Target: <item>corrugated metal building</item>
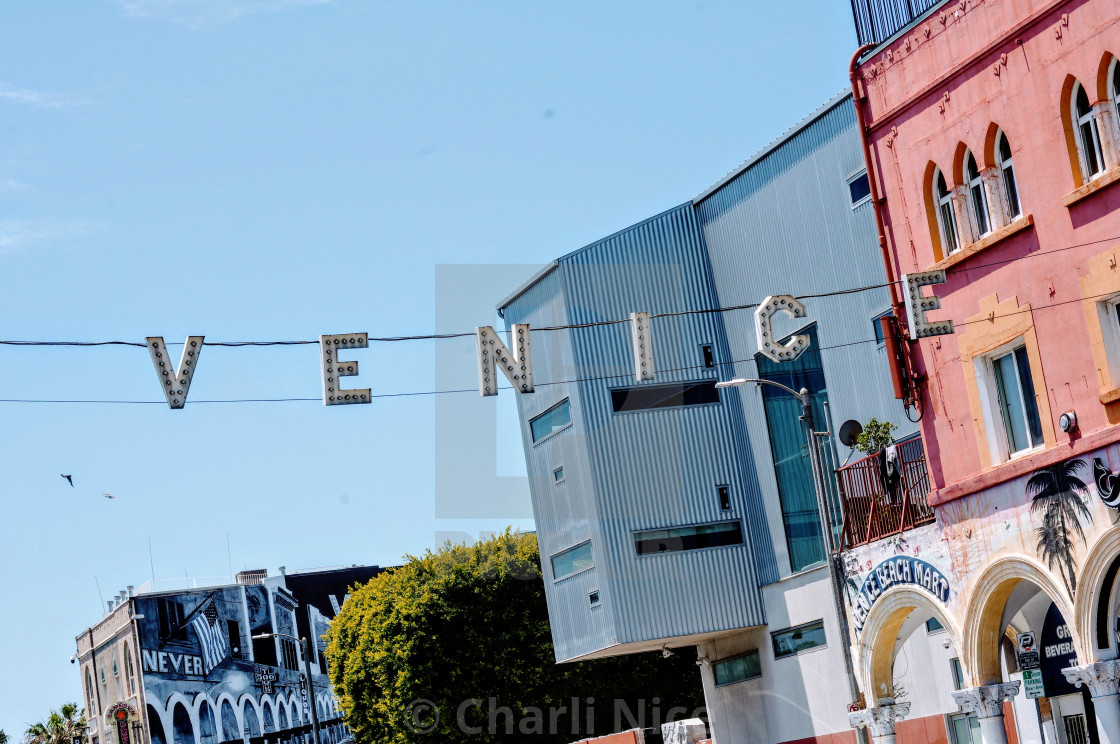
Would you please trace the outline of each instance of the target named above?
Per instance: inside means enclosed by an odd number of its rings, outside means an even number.
[[[879,418],[897,422],[900,438],[916,430],[895,401],[874,320],[889,309],[850,95],[835,98],[697,198],[558,259],[498,305],[507,324],[528,323],[534,328],[628,320],[631,312],[675,313],[650,320],[656,379],[636,383],[629,321],[531,333],[536,392],[517,396],[557,660],[566,661],[667,647],[698,646],[715,734],[720,741],[791,741],[825,731],[848,730],[841,646],[829,596],[820,526],[795,397],[756,386],[715,390],[716,380],[758,376],[811,390],[818,421]],[[771,294],[812,295],[863,287],[864,291],[805,300],[808,318],[775,322],[777,332],[811,334],[813,346],[794,362],[776,364],[756,353],[752,309],[715,310],[758,303]],[[770,675],[783,652],[768,632],[807,624],[798,639],[817,633],[823,646],[831,645],[817,663],[829,678],[817,711],[805,695],[804,659]],[[727,686],[728,673],[738,681],[759,677],[766,692],[752,715],[738,722],[732,708],[743,707],[759,686]]]

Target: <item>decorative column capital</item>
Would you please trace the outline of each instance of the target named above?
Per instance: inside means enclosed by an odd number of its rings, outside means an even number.
[[[1093,698],[1107,697],[1120,694],[1120,661],[1110,660],[1091,664],[1079,667],[1072,667],[1061,670],[1068,682],[1079,688],[1086,684]]]
[[[981,718],[990,718],[1003,716],[1002,704],[1014,698],[1020,692],[1021,680],[1007,683],[1000,683],[967,689],[952,693],[954,700],[963,712],[975,713]]]
[[[877,706],[849,713],[849,721],[852,728],[867,728],[873,736],[878,737],[891,735],[895,733],[894,722],[904,719],[908,715],[910,708],[910,702],[896,704],[892,698],[881,698]]]

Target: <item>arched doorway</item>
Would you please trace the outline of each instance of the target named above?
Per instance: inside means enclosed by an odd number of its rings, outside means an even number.
[[[242,712],[243,710],[244,729],[247,735],[247,739],[258,737],[262,735],[260,719],[259,714],[255,706],[247,699],[243,703]]]
[[[893,720],[892,726],[899,736],[917,741],[924,739],[927,727],[944,730],[946,715],[951,729],[955,724],[956,705],[950,691],[960,689],[966,676],[960,648],[960,632],[941,599],[915,584],[896,584],[876,596],[866,613],[857,616],[856,660],[863,692],[871,713]],[[968,738],[968,720],[963,720],[965,738],[954,738],[955,744],[972,744]],[[911,569],[916,572],[920,566],[914,562]]]
[[[204,700],[199,705],[198,717],[199,723],[199,740],[200,744],[218,744],[217,722],[212,708],[208,702]]]
[[[195,739],[194,727],[189,714],[185,706],[181,703],[177,702],[174,706],[172,716],[172,740],[173,744],[198,744]]]
[[[162,720],[158,712],[151,704],[146,706],[147,715],[147,719],[151,744],[167,744]]]
[[[224,700],[221,705],[221,720],[223,741],[227,742],[238,741],[242,740],[242,733],[238,724],[236,713],[229,700]]]
[[[281,702],[277,705],[278,732],[285,732],[289,727],[289,723],[285,704]],[[290,734],[286,733],[280,733],[281,741],[286,742],[289,740]]]
[[[957,701],[978,716],[986,741],[1003,742],[1016,727],[1040,740],[1098,743],[1094,712],[1088,690],[1080,690],[1066,680],[1062,670],[1083,663],[1078,656],[1079,645],[1069,592],[1065,585],[1039,563],[1024,556],[1006,556],[989,563],[975,583],[966,608],[965,646],[972,674],[970,688],[962,692]],[[1019,654],[1031,639],[1036,654]]]
[[[265,701],[263,708],[263,713],[264,733],[273,733],[275,730],[275,722],[272,705],[270,701]]]

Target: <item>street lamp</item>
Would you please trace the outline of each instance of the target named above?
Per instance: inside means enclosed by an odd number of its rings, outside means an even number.
[[[298,638],[290,634],[279,632],[267,633],[250,636],[254,640],[264,640],[276,637],[286,637],[300,643],[303,656],[308,688],[308,700],[312,721],[313,740],[314,744],[321,744],[320,733],[320,728],[314,694],[314,686],[310,664],[310,646],[308,638]]]
[[[834,604],[843,641],[842,646],[852,702],[859,700],[859,691],[855,676],[851,650],[851,638],[841,589],[843,585],[839,571],[839,560],[834,541],[834,534],[827,493],[824,482],[824,472],[816,442],[816,433],[809,392],[805,387],[798,391],[768,379],[736,378],[729,381],[716,383],[716,388],[735,387],[753,383],[774,386],[800,399],[803,412],[800,418],[803,422],[808,443],[810,460],[818,508],[822,525],[822,535],[828,559],[830,582],[832,586]],[[862,740],[864,729],[858,729]]]

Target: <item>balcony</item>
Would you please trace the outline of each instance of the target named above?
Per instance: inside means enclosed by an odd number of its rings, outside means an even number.
[[[922,438],[916,435],[896,444],[901,466],[900,478],[889,484],[884,476],[880,455],[871,455],[837,470],[843,509],[843,548],[849,549],[897,534],[934,521],[934,513],[927,500],[929,482]]]
[[[852,0],[852,9],[858,40],[861,45],[869,43],[880,44],[933,8],[941,4],[945,0]]]

